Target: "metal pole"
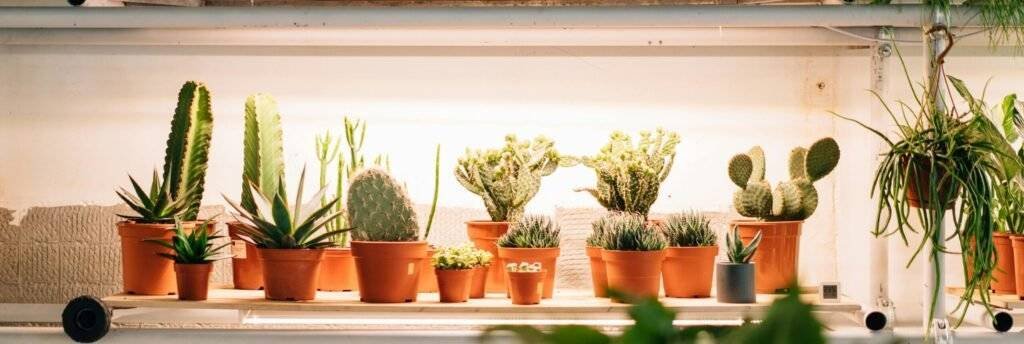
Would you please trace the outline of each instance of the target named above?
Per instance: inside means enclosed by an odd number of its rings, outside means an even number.
[[[869,245],[870,272],[868,278],[870,303],[865,309],[863,323],[868,329],[877,331],[889,327],[895,318],[891,300],[889,296],[889,244],[886,236],[872,238]],[[891,44],[881,42],[875,44],[871,64],[872,79],[871,80],[871,90],[880,95],[886,95],[888,88],[888,65],[887,61],[893,52]],[[881,123],[885,121],[885,109],[879,104],[873,103],[871,110],[871,123]],[[885,41],[891,40],[893,35],[891,28],[880,28],[875,36],[880,40]],[[882,151],[883,147],[879,144],[877,151]]]
[[[947,337],[945,333],[948,329],[947,314],[944,294],[945,282],[943,277],[944,265],[943,253],[937,249],[935,245],[941,245],[945,238],[945,203],[937,206],[933,204],[936,209],[931,209],[934,229],[931,238],[926,238],[930,242],[925,248],[929,253],[923,277],[923,324],[926,330],[931,329],[938,343]],[[946,113],[943,94],[945,94],[940,67],[939,55],[945,50],[948,43],[943,32],[929,32],[933,27],[947,26],[948,22],[946,14],[941,8],[933,7],[928,22],[923,29],[925,44],[924,55],[926,79],[929,85],[934,85],[934,89],[927,88],[934,93],[930,105],[935,113]]]

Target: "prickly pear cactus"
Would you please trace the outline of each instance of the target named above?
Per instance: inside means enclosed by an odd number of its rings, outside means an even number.
[[[456,179],[467,190],[481,197],[492,221],[515,221],[522,217],[526,204],[538,193],[541,183],[541,178],[554,172],[562,161],[552,141],[540,135],[532,141],[527,140],[519,141],[513,134],[505,137],[505,146],[500,149],[476,150],[467,150],[465,155],[458,160],[455,172]]]
[[[812,183],[829,174],[837,164],[840,156],[838,144],[831,138],[825,138],[816,142],[808,149],[799,147],[792,150],[789,161],[790,180],[781,182],[772,190],[770,184],[764,180],[765,162],[763,150],[759,147],[753,147],[748,153],[735,155],[729,163],[728,172],[730,178],[740,189],[734,195],[733,202],[735,208],[740,215],[774,221],[804,220],[813,214],[818,204],[818,194]]]
[[[635,147],[630,137],[622,132],[614,132],[609,141],[596,156],[582,158],[582,164],[593,169],[597,176],[597,185],[593,188],[580,188],[575,191],[587,191],[607,210],[640,214],[646,218],[651,206],[657,198],[660,185],[668,176],[674,161],[676,147],[679,142],[678,134],[660,129],[654,132],[640,132],[640,140]]]
[[[356,174],[351,180],[348,190],[347,208],[349,223],[353,230],[353,240],[368,241],[414,241],[418,239],[418,228],[416,214],[404,188],[385,171],[377,168],[367,168]]]

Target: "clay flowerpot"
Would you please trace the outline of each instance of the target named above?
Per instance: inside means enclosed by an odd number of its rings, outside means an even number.
[[[662,267],[665,295],[669,297],[688,298],[701,298],[710,297],[711,285],[715,263],[715,258],[718,252],[718,246],[707,246],[705,247],[670,247],[666,249],[666,255]]]
[[[141,295],[170,295],[176,293],[177,288],[173,261],[158,255],[158,253],[173,254],[172,250],[156,243],[143,241],[147,239],[157,239],[170,240],[173,236],[174,224],[146,224],[127,221],[117,222],[118,233],[121,239],[122,267],[123,284],[125,293]],[[196,227],[195,222],[182,223],[187,229]]]
[[[182,264],[174,263],[174,270],[176,274],[178,298],[179,300],[200,301],[207,299],[209,282],[212,265],[211,263],[197,264]]]
[[[360,296],[361,301],[371,303],[390,303],[413,302],[417,301],[417,288],[423,260],[427,259],[427,245],[426,241],[398,242],[352,241],[351,246],[357,270]]]
[[[1015,274],[1016,294],[1020,300],[1024,300],[1024,235],[1015,235],[1011,237],[1011,243],[1013,251]]]
[[[486,284],[486,290],[490,292],[506,292],[504,280],[505,273],[504,266],[500,260],[498,255],[496,241],[507,232],[511,222],[472,221],[466,222],[468,235],[476,248],[490,252],[493,256],[494,260],[488,268],[488,276]]]
[[[469,299],[470,289],[472,283],[473,269],[463,269],[443,270],[437,269],[435,271],[437,283],[437,288],[440,295],[440,301],[446,303],[454,303],[465,302]]]
[[[532,263],[539,262],[542,270],[546,271],[545,276],[543,294],[543,299],[551,298],[554,290],[554,280],[556,273],[556,267],[557,259],[560,253],[560,248],[556,247],[550,248],[512,248],[498,247],[498,256],[503,265],[514,263],[518,264],[524,262]]]
[[[472,269],[472,278],[470,292],[469,297],[475,299],[480,299],[486,297],[486,284],[488,275],[488,271],[487,267],[479,267]]]
[[[234,289],[252,290],[263,289],[263,284],[262,267],[258,258],[256,246],[242,240],[239,235],[241,233],[239,229],[242,225],[240,222],[227,222],[228,232],[232,243],[231,247],[232,259],[232,274]]]
[[[355,262],[350,248],[328,248],[325,252],[324,257],[320,265],[320,270],[317,285],[317,289],[321,291],[352,291],[357,289],[357,282]]]
[[[931,209],[930,202],[930,180],[931,166],[929,160],[921,158],[912,160],[916,169],[908,169],[907,176],[906,198],[911,207]],[[936,181],[938,184],[936,189],[940,195],[950,195],[952,184],[952,180],[944,166],[937,166]],[[951,209],[956,195],[955,189],[950,196],[950,203],[946,205],[946,209]],[[906,167],[908,163],[904,162],[902,166]]]
[[[586,253],[589,259],[591,272],[593,290],[595,297],[607,297],[607,279],[605,265],[601,255],[602,247],[586,246]]]
[[[1016,287],[1014,253],[1009,233],[998,232],[992,234],[996,252],[996,268],[992,273],[992,281],[991,286],[996,294],[1016,294]]]
[[[539,272],[507,272],[508,281],[508,290],[513,304],[518,305],[531,305],[538,304],[542,297],[542,291],[544,288],[544,283],[546,272],[542,270]]]
[[[744,264],[725,262],[719,262],[717,265],[716,296],[718,301],[724,303],[756,303],[755,282],[757,272],[753,263]]]
[[[608,283],[608,288],[639,297],[657,297],[661,286],[662,264],[665,257],[665,250],[653,251],[622,251],[606,249],[602,251],[602,257],[605,263]],[[623,302],[627,300],[611,299],[615,302]]]
[[[798,266],[799,238],[803,221],[785,221],[765,222],[741,220],[731,222],[739,228],[741,238],[744,244],[748,244],[760,230],[762,234],[762,240],[750,262],[756,263],[756,292],[761,293],[775,293],[784,292],[795,280]]]
[[[320,266],[322,260],[325,254],[326,249],[273,249],[259,248],[257,252],[262,265],[264,280],[264,293],[266,299],[273,300],[305,301],[315,299]]]
[[[431,262],[431,257],[433,257],[435,250],[433,246],[428,246],[426,256],[427,258],[422,261],[421,271],[419,277],[417,290],[421,293],[432,292],[438,292],[438,283],[437,276],[435,273],[435,269]]]

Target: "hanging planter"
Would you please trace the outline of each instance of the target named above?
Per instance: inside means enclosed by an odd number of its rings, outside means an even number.
[[[605,223],[602,258],[605,263],[608,283],[608,289],[615,290],[636,297],[657,297],[661,288],[662,265],[665,255],[666,243],[664,237],[655,228],[648,226],[642,216],[636,214],[621,213],[608,215]],[[612,298],[613,302],[626,302],[627,300]]]
[[[668,242],[665,259],[662,268],[665,295],[669,297],[692,298],[701,298],[710,296],[712,278],[715,267],[715,258],[718,252],[717,241],[717,236],[710,226],[710,220],[698,213],[671,215],[664,224],[660,227]]]
[[[545,271],[543,298],[551,298],[554,290],[557,263],[557,259],[560,253],[560,228],[556,225],[547,216],[528,215],[513,224],[508,232],[497,241],[499,261],[506,265],[527,262],[538,262],[541,266],[541,270]]]
[[[317,285],[317,289],[321,291],[354,291],[358,287],[355,262],[350,248],[326,248],[320,267]]]

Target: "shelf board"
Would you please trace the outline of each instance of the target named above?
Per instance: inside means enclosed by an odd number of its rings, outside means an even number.
[[[994,307],[1002,308],[1010,310],[1024,310],[1024,301],[1016,295],[1010,294],[1000,294],[990,293],[990,305]],[[958,297],[964,293],[965,289],[961,287],[947,287],[947,293]],[[981,301],[979,296],[975,294],[974,299],[975,303],[980,303]]]

